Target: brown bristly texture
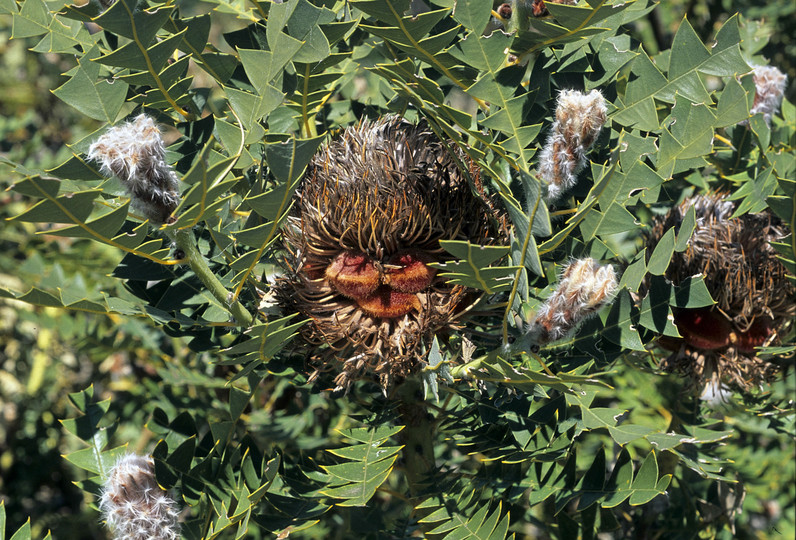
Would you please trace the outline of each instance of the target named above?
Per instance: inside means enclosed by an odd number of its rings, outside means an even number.
[[[690,276],[702,274],[716,305],[709,308],[675,310],[675,322],[684,340],[662,339],[662,345],[675,350],[662,364],[665,369],[678,371],[691,378],[694,388],[700,390],[708,381],[719,381],[744,391],[775,378],[780,370],[779,364],[756,357],[754,347],[778,343],[783,334],[790,326],[796,313],[796,288],[770,243],[781,240],[789,233],[776,217],[767,212],[730,218],[736,207],[722,193],[690,197],[655,223],[646,244],[653,247],[670,227],[679,227],[690,206],[695,206],[697,225],[686,250],[674,253],[665,276],[677,285]]]
[[[505,218],[473,193],[458,164],[467,165],[469,174],[477,179],[478,171],[454,145],[441,142],[424,124],[413,125],[397,117],[386,117],[349,128],[315,155],[295,198],[294,208],[283,234],[286,274],[278,288],[282,305],[311,319],[301,332],[316,377],[322,371],[336,371],[335,388],[347,390],[353,381],[364,377],[375,378],[385,389],[422,367],[427,346],[435,334],[455,329],[480,296],[474,290],[447,284],[427,263],[451,260],[438,241],[454,239],[489,245],[505,240]]]

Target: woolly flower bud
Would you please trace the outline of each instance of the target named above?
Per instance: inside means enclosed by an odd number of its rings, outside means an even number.
[[[117,176],[131,196],[133,206],[142,212],[153,223],[159,224],[166,223],[179,202],[179,181],[177,176],[165,160],[165,146],[160,132],[152,117],[142,114],[132,121],[109,129],[91,145],[87,155],[88,159],[99,163],[104,174]]]
[[[120,458],[111,470],[104,486],[99,505],[105,521],[112,532],[114,540],[175,540],[179,538],[178,512],[175,501],[157,485],[154,475],[154,463],[151,457],[128,454]]]
[[[585,319],[597,311],[610,300],[617,288],[616,274],[612,266],[597,264],[591,257],[573,261],[564,271],[557,288],[538,311],[528,333],[534,343],[541,345],[560,339],[574,329]]]
[[[559,198],[561,194],[573,187],[577,180],[577,173],[586,166],[586,154],[595,141],[606,120],[607,110],[604,97],[598,90],[593,90],[587,94],[573,90],[563,90],[559,94],[556,112],[556,120],[552,126],[547,142],[541,153],[539,161],[539,176],[548,186],[547,199],[552,202]]]
[[[753,71],[753,75],[756,89],[753,106],[750,112],[753,115],[759,113],[763,114],[766,122],[770,124],[771,118],[779,109],[783,96],[787,80],[787,76],[777,68],[772,66],[756,66]]]

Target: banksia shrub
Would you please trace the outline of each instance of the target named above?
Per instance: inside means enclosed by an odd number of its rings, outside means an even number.
[[[575,329],[586,319],[595,313],[611,299],[617,288],[617,280],[613,266],[599,264],[590,257],[573,261],[564,269],[557,287],[538,310],[528,332],[532,344],[543,345],[562,338]]]
[[[342,390],[366,374],[375,375],[384,388],[420,368],[430,338],[455,326],[480,297],[467,287],[448,285],[428,263],[450,260],[438,241],[460,239],[488,245],[502,240],[498,219],[473,192],[456,162],[467,161],[462,155],[456,155],[423,124],[413,125],[397,117],[387,117],[350,128],[316,154],[295,197],[295,208],[284,234],[288,274],[281,286],[283,304],[311,319],[302,334],[307,343],[317,347],[313,360],[317,373],[326,370],[339,371],[334,384]],[[479,172],[473,166],[468,173],[477,177]]]
[[[777,343],[796,315],[796,288],[770,243],[783,239],[787,233],[778,219],[767,212],[731,217],[736,207],[724,194],[708,194],[688,198],[656,222],[646,244],[653,247],[670,227],[678,228],[689,208],[694,207],[697,221],[692,238],[683,252],[675,253],[665,276],[676,284],[694,275],[702,274],[707,287],[716,304],[705,308],[675,310],[674,321],[682,338],[661,337],[659,344],[676,351],[662,362],[664,368],[681,372],[690,377],[696,387],[701,388],[708,382],[729,384],[737,389],[746,390],[772,379],[779,370],[779,365],[757,357],[755,348]]]
[[[162,224],[168,221],[179,202],[179,180],[175,172],[165,161],[165,146],[160,132],[154,120],[145,114],[141,114],[132,121],[110,128],[90,146],[87,156],[89,160],[99,163],[103,173],[107,175],[115,175],[121,182],[131,197],[133,208],[139,210],[154,224]]]
[[[758,91],[748,61],[791,69],[781,51],[764,43],[778,7],[765,5],[766,26],[726,12],[722,25],[694,27],[706,2],[639,0],[315,0],[174,2],[162,0],[53,2],[9,0],[0,3],[6,76],[37,65],[22,55],[45,53],[47,70],[60,72],[48,101],[76,110],[68,119],[58,111],[1,120],[0,166],[14,185],[0,188],[3,232],[0,254],[0,394],[5,422],[0,422],[1,491],[24,496],[1,505],[12,523],[26,523],[25,509],[44,513],[57,538],[102,537],[100,519],[51,478],[74,479],[89,497],[125,447],[151,448],[160,486],[180,494],[180,534],[187,538],[634,538],[757,537],[750,506],[770,499],[790,509],[794,498],[787,470],[759,471],[782,460],[795,407],[789,392],[796,370],[759,393],[736,390],[770,379],[794,354],[793,291],[781,270],[796,271],[796,246],[793,242],[794,144],[793,104],[783,97],[773,130],[765,130],[763,108],[783,84],[777,73],[758,69]],[[114,471],[100,506],[119,537],[174,535],[175,507],[154,481],[150,459],[133,457]],[[693,211],[675,210],[644,246],[647,217],[696,189],[729,192],[727,197],[693,198],[701,220],[689,247]],[[706,392],[684,394],[660,366],[693,375]],[[735,409],[731,423],[706,405],[724,400],[730,391]],[[12,79],[4,114],[15,115],[20,86]],[[165,525],[153,531],[146,520],[161,509]],[[787,515],[773,530],[792,531],[794,514]],[[743,517],[733,519],[747,489]],[[769,212],[731,218],[745,209]],[[71,442],[49,424],[61,423]],[[61,418],[70,401],[76,416]],[[720,530],[733,521],[739,534]]]
[[[577,175],[586,165],[586,154],[594,143],[606,120],[606,105],[602,94],[597,90],[593,90],[587,94],[573,90],[565,90],[560,92],[557,103],[556,116],[546,143],[541,153],[538,166],[540,178],[547,184],[547,197],[549,202],[554,202],[565,192],[574,187],[577,181]]]
[[[178,510],[175,501],[157,484],[154,474],[154,463],[151,457],[129,454],[121,457],[112,468],[104,485],[99,506],[105,520],[115,540],[175,540],[180,537],[180,528],[177,520]]]
[[[753,74],[755,85],[755,93],[753,106],[750,110],[750,114],[763,113],[766,123],[770,124],[772,116],[778,112],[780,107],[787,82],[787,76],[774,66],[755,66],[753,70]]]

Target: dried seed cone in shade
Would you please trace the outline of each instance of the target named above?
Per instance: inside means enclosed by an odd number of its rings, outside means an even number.
[[[770,124],[772,116],[778,112],[780,107],[787,82],[787,76],[777,68],[773,66],[755,66],[753,70],[753,76],[755,84],[755,94],[753,106],[750,110],[751,115],[759,113],[763,114],[766,122]]]
[[[679,227],[689,208],[694,206],[697,222],[693,235],[685,251],[674,253],[666,273],[667,278],[677,284],[692,276],[702,274],[706,285],[717,305],[705,308],[675,310],[675,323],[683,339],[663,337],[658,341],[663,347],[676,351],[661,364],[665,369],[678,371],[690,378],[696,391],[708,384],[727,384],[736,389],[745,390],[774,378],[780,369],[778,364],[756,357],[755,347],[777,343],[790,326],[796,313],[796,288],[770,243],[783,239],[789,233],[776,217],[767,212],[731,218],[736,206],[723,194],[708,194],[689,198],[654,223],[646,244],[650,252],[670,227]]]
[[[564,90],[559,93],[556,111],[556,119],[552,126],[546,143],[540,155],[538,167],[539,176],[547,186],[547,200],[554,203],[563,193],[574,187],[577,181],[577,174],[587,165],[586,154],[596,140],[606,120],[607,109],[604,97],[598,90],[593,90],[587,94],[573,90]]]
[[[115,540],[177,540],[180,536],[180,528],[178,522],[179,511],[175,502],[156,482],[154,474],[154,463],[151,457],[129,454],[121,457],[111,469],[102,491],[99,506],[105,521]]]
[[[165,160],[165,146],[159,129],[153,119],[142,113],[132,121],[110,128],[91,145],[87,155],[88,159],[99,163],[103,174],[114,175],[121,181],[131,198],[133,207],[141,212],[154,224],[162,224],[168,221],[180,201],[179,178]]]
[[[451,259],[440,246],[440,240],[467,240],[479,244],[493,244],[504,239],[505,220],[474,194],[457,163],[469,164],[466,157],[438,139],[424,124],[413,125],[397,117],[386,117],[349,128],[315,155],[296,194],[293,211],[282,236],[286,251],[286,275],[277,288],[281,303],[311,320],[301,331],[316,375],[323,371],[336,371],[335,388],[346,389],[357,379],[375,377],[385,389],[420,368],[433,335],[453,329],[479,297],[474,290],[447,284],[429,264]],[[469,174],[479,183],[478,171],[471,166]]]
[[[583,321],[596,312],[612,298],[617,288],[616,274],[612,266],[599,264],[590,257],[573,261],[564,269],[557,287],[537,311],[534,320],[529,327],[528,334],[533,344],[542,345],[562,338],[580,325]]]

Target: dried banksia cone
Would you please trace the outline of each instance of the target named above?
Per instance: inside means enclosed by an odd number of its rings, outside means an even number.
[[[440,246],[440,240],[466,240],[480,244],[491,244],[504,239],[504,217],[498,216],[473,192],[457,163],[469,163],[466,157],[438,139],[424,124],[413,125],[397,117],[388,117],[349,128],[315,155],[297,192],[293,210],[282,236],[286,250],[286,275],[278,287],[281,303],[311,320],[301,330],[316,376],[323,371],[336,371],[335,388],[346,390],[355,379],[375,377],[385,389],[423,366],[425,352],[435,334],[452,330],[480,297],[474,290],[446,283],[429,264],[452,259]],[[478,182],[478,170],[471,166],[469,173]]]
[[[617,288],[616,274],[612,266],[599,264],[591,258],[577,259],[569,264],[562,273],[558,286],[538,310],[528,332],[531,342],[537,345],[543,345],[562,338],[578,327],[583,321],[596,312],[612,298]]]
[[[766,123],[770,124],[772,116],[778,112],[782,101],[787,81],[787,76],[774,66],[755,66],[753,70],[753,76],[755,84],[755,95],[753,105],[749,114],[763,113]]]
[[[555,201],[565,192],[574,187],[577,181],[577,174],[587,165],[586,154],[597,138],[606,120],[607,110],[604,97],[598,90],[593,90],[587,94],[573,90],[564,90],[559,93],[556,111],[556,119],[552,126],[547,142],[541,153],[538,166],[540,178],[547,184],[547,199],[551,202]]]
[[[787,232],[778,219],[769,213],[745,214],[733,219],[734,203],[721,194],[692,196],[655,222],[646,245],[654,247],[669,228],[679,226],[690,207],[694,206],[697,222],[693,235],[685,251],[674,253],[666,273],[667,278],[677,284],[689,277],[702,274],[707,287],[716,304],[706,308],[674,310],[674,321],[682,338],[661,337],[658,344],[676,352],[661,363],[665,369],[678,371],[691,378],[694,388],[701,389],[707,384],[726,384],[743,391],[772,379],[780,369],[777,364],[756,357],[755,348],[776,343],[796,315],[796,289],[770,243],[785,238]]]
[[[180,536],[180,528],[178,522],[178,510],[175,501],[157,484],[154,474],[154,463],[151,457],[128,454],[120,458],[113,467],[103,488],[99,506],[105,520],[113,535],[114,540],[177,540]]]
[[[154,224],[162,224],[168,221],[180,201],[179,178],[165,160],[165,147],[160,131],[153,119],[142,113],[132,121],[110,128],[91,145],[87,155],[88,159],[99,163],[104,174],[117,176],[131,197],[133,207],[139,210]]]

